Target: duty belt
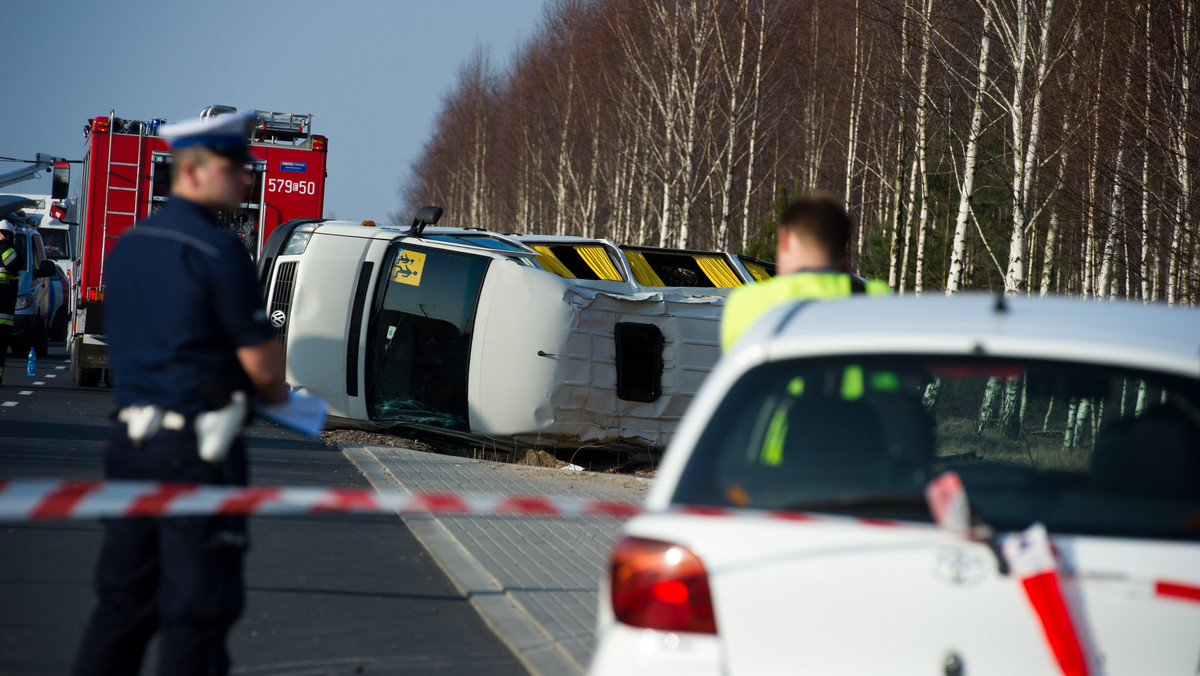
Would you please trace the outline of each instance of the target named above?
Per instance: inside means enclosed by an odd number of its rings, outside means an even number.
[[[194,430],[197,437],[197,450],[200,457],[207,462],[221,462],[225,457],[232,443],[239,433],[249,411],[249,402],[245,392],[231,392],[229,402],[222,408],[197,414],[192,417]],[[187,427],[189,416],[152,405],[132,405],[118,411],[117,419],[126,424],[126,434],[135,447],[140,446],[142,442],[152,437],[161,429],[180,431]]]
[[[117,419],[126,424],[128,437],[135,445],[139,445],[142,441],[155,435],[159,429],[165,429],[177,431],[185,429],[187,422],[187,416],[178,412],[166,410],[156,406],[150,405],[141,406],[135,405],[120,409],[117,414]]]

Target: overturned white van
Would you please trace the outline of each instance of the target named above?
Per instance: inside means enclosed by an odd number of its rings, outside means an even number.
[[[548,446],[623,445],[657,448],[665,446],[692,397],[719,356],[719,317],[729,289],[770,271],[769,264],[725,254],[651,250],[660,287],[641,283],[650,267],[635,273],[624,250],[605,240],[507,235],[479,230],[430,227],[442,210],[427,206],[410,228],[341,221],[294,221],[278,228],[264,248],[258,266],[269,315],[286,350],[288,382],[319,394],[328,401],[333,423],[354,426],[428,426],[498,443]],[[678,269],[690,270],[689,286],[666,286],[662,279]]]

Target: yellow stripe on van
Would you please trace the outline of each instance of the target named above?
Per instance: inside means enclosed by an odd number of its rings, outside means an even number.
[[[574,248],[597,276],[602,280],[617,281],[622,281],[621,276],[609,257],[604,247],[600,246],[578,246]]]
[[[735,288],[743,285],[725,259],[715,256],[694,256],[695,261],[714,286],[718,288]]]
[[[747,261],[743,263],[747,269],[755,279],[756,281],[761,282],[765,281],[771,278],[765,266]]]
[[[540,245],[535,245],[531,247],[541,255],[538,261],[546,270],[561,277],[574,279],[575,275],[556,257],[548,246]]]
[[[635,278],[637,282],[643,286],[654,287],[661,287],[665,285],[649,264],[642,253],[637,251],[625,250],[624,253],[629,262]]]

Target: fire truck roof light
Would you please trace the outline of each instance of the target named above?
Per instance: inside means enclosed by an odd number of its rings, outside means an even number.
[[[323,152],[327,151],[327,138],[321,135],[312,135],[312,150]]]
[[[92,132],[98,132],[105,133],[109,132],[110,121],[108,117],[98,117],[94,119],[92,126]]]

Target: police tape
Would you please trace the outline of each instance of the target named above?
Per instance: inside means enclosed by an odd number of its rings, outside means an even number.
[[[147,517],[233,515],[277,516],[344,513],[377,514],[446,514],[468,516],[581,517],[629,518],[647,511],[641,504],[627,501],[505,494],[484,494],[303,487],[231,486],[115,480],[49,479],[0,479],[0,522]],[[933,528],[928,524],[804,512],[684,505],[669,509],[671,513],[703,517],[745,516],[795,522],[853,522],[864,526]]]
[[[607,517],[626,518],[641,512],[642,506],[631,502],[556,497],[491,494],[465,494],[331,488],[198,485],[114,480],[17,480],[0,480],[0,522],[142,517],[233,515],[271,516],[342,513],[452,514],[478,516],[567,517]]]

